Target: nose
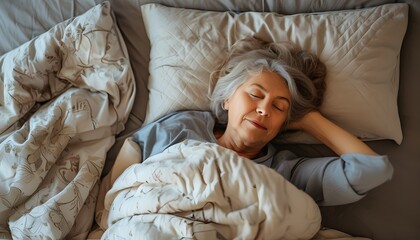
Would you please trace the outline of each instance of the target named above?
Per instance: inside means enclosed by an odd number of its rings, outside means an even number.
[[[264,116],[265,116],[269,117],[270,113],[270,111],[268,105],[268,104],[261,102],[263,103],[261,103],[257,106],[256,111],[259,115]]]

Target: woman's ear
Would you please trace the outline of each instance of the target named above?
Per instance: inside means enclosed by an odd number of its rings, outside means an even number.
[[[229,108],[229,103],[228,99],[226,100],[225,100],[223,104],[223,108],[224,110],[228,110]]]

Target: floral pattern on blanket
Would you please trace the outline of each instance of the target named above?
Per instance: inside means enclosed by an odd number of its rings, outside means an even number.
[[[0,57],[0,186],[0,238],[28,239],[37,238],[63,239],[61,238],[85,239],[90,229],[93,218],[99,178],[104,164],[106,153],[115,141],[115,135],[123,130],[134,100],[135,88],[133,75],[125,45],[115,22],[109,3],[105,2],[93,8],[82,15],[59,24],[47,32]]]
[[[163,152],[151,157],[140,164],[135,164],[126,169],[116,180],[106,196],[103,215],[99,223],[105,231],[101,239],[229,239],[309,239],[316,234],[320,227],[321,219],[319,208],[311,197],[297,188],[272,169],[242,157],[230,150],[213,143],[206,143],[188,140],[170,147]]]

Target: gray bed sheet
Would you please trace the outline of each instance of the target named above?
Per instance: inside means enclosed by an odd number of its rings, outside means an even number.
[[[212,0],[204,1],[186,0],[182,1],[158,0],[153,1],[135,0],[111,0],[116,17],[129,51],[137,86],[136,102],[124,132],[120,134],[115,145],[109,153],[105,172],[109,169],[124,139],[142,124],[146,110],[147,94],[148,64],[150,47],[145,31],[139,7],[144,3],[157,2],[170,6],[219,11],[231,10],[236,12],[245,11],[273,11],[285,14],[361,8],[396,2],[407,2],[409,6],[409,23],[402,47],[400,73],[400,84],[398,100],[399,111],[404,138],[402,144],[398,145],[391,141],[375,141],[367,143],[376,151],[388,155],[395,169],[394,176],[391,181],[370,192],[367,197],[356,203],[340,206],[321,208],[324,226],[334,228],[358,236],[381,240],[390,240],[401,239],[410,240],[420,239],[420,109],[418,105],[420,101],[420,69],[418,58],[420,51],[420,1],[416,0],[395,1],[387,0],[347,0],[331,1],[315,0],[311,1],[299,0],[262,0],[258,1],[236,0]],[[0,55],[14,48],[46,31],[57,23],[82,13],[103,0],[1,0],[0,5]],[[331,151],[321,145],[289,145],[282,147],[311,156],[330,155]]]

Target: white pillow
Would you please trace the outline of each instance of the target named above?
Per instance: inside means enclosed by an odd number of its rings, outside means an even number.
[[[151,45],[149,72],[149,99],[145,123],[149,123],[170,112],[186,109],[209,110],[209,101],[207,95],[210,74],[226,55],[226,50],[237,40],[252,35],[267,41],[292,41],[303,49],[308,50],[318,55],[327,67],[327,89],[321,112],[327,117],[363,140],[392,139],[400,145],[402,138],[402,132],[398,112],[397,99],[399,80],[399,55],[408,20],[408,4],[389,4],[365,9],[284,15],[273,13],[248,12],[237,14],[230,12],[215,12],[167,7],[157,4],[142,5],[143,19]],[[285,142],[316,143],[314,139],[304,134],[295,134],[285,138]]]

